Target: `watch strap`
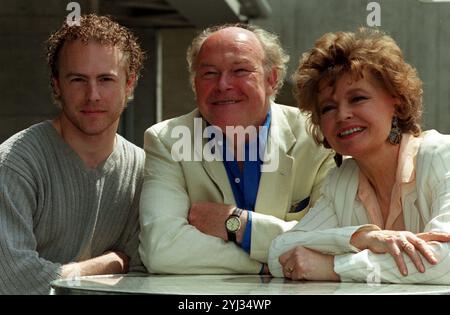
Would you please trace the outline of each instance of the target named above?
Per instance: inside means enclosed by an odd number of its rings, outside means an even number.
[[[231,215],[232,216],[234,216],[240,218],[241,214],[242,216],[243,209],[236,207],[235,207]]]

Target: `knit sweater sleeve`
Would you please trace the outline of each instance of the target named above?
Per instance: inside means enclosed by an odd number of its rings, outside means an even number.
[[[0,294],[48,294],[50,289],[50,282],[59,277],[61,265],[46,260],[40,257],[37,251],[37,244],[35,236],[33,232],[33,215],[37,205],[38,199],[35,187],[27,177],[20,174],[16,171],[3,164],[0,168],[0,278]]]
[[[147,272],[141,260],[138,252],[139,240],[139,234],[140,230],[139,225],[139,199],[140,195],[141,185],[139,184],[130,210],[128,219],[123,232],[121,236],[118,244],[117,249],[125,253],[129,258],[129,272]]]
[[[125,179],[122,185],[124,190],[129,190],[131,186],[129,182],[135,183],[134,186],[133,200],[130,206],[128,218],[123,231],[117,245],[116,249],[125,253],[129,258],[129,272],[147,272],[141,260],[138,252],[140,228],[139,221],[139,203],[143,179],[143,171],[145,160],[145,154],[143,150],[128,143],[126,145],[127,149],[123,153],[123,159],[128,164],[122,167],[135,171],[128,173],[133,177]]]

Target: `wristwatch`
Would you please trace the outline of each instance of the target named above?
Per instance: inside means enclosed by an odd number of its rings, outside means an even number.
[[[237,242],[236,235],[240,228],[241,224],[240,217],[243,211],[242,209],[235,207],[232,213],[227,219],[225,222],[225,226],[227,231],[228,241],[232,241],[236,243]]]

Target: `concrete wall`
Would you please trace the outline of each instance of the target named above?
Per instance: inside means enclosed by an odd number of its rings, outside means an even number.
[[[186,50],[196,33],[195,29],[188,28],[186,29],[164,29],[159,31],[159,36],[161,36],[162,52],[162,68],[163,72],[162,79],[162,102],[163,106],[162,115],[163,120],[187,113],[193,110],[196,106],[194,99],[194,94],[190,85],[186,59]]]
[[[385,31],[392,36],[403,50],[406,60],[415,67],[424,83],[424,125],[425,129],[435,128],[445,133],[450,133],[450,2],[444,3],[423,3],[416,0],[382,0],[376,1],[381,7],[381,29]],[[326,32],[343,31],[353,31],[360,26],[365,26],[368,13],[367,4],[373,1],[359,0],[268,0],[273,10],[272,19],[255,21],[253,22],[279,34],[283,44],[290,53],[291,57],[289,69],[291,74],[298,64],[298,59],[301,54],[312,47],[316,39]]]
[[[434,128],[446,133],[450,133],[450,3],[422,3],[417,0],[380,0],[381,12],[381,29],[389,33],[398,43],[403,50],[407,61],[417,68],[424,83],[424,129]],[[353,31],[360,26],[366,26],[367,12],[367,4],[373,1],[358,0],[268,0],[273,11],[272,16],[268,19],[251,21],[254,23],[279,34],[282,43],[291,56],[289,67],[289,76],[297,66],[299,56],[312,47],[316,39],[326,32],[335,31]],[[189,40],[194,36],[195,30],[163,30],[164,69],[163,74],[165,84],[163,98],[164,110],[163,118],[168,118],[188,112],[196,104],[190,99],[191,93],[190,88],[187,84],[186,64],[184,57]],[[276,101],[295,106],[295,102],[292,96],[290,83],[287,81]]]
[[[49,34],[57,28],[68,13],[65,8],[69,1],[61,0],[0,0],[0,142],[33,123],[53,117],[57,111],[51,100],[43,44]],[[425,101],[424,128],[434,128],[446,133],[450,132],[450,3],[425,4],[415,0],[380,0],[381,10],[381,27],[395,38],[404,52],[407,60],[417,68],[424,82]],[[156,39],[160,38],[162,45],[161,68],[162,118],[166,119],[186,113],[195,108],[194,96],[189,83],[185,55],[186,49],[197,30],[190,28],[160,29],[129,26],[137,33],[148,55],[143,75],[135,94],[135,100],[126,111],[121,127],[121,132],[138,145],[142,145],[142,137],[144,130],[156,121]],[[266,20],[251,21],[280,34],[282,43],[291,55],[289,74],[296,68],[299,54],[311,48],[315,40],[325,32],[341,30],[354,30],[359,26],[365,25],[368,12],[365,8],[370,1],[363,0],[268,0],[273,10],[272,16]],[[278,102],[295,106],[288,81],[278,97]],[[79,0],[84,13],[92,7],[95,1],[89,0]]]
[[[50,31],[56,28],[62,21],[57,12],[65,12],[65,4],[58,0],[48,1],[48,5],[44,6],[40,5],[38,1],[26,1],[0,0],[0,60],[1,64],[0,79],[0,143],[18,130],[23,129],[33,123],[38,122],[55,114],[56,109],[51,100],[47,74],[43,42],[46,40]]]
[[[152,28],[137,27],[132,25],[125,25],[129,27],[138,38],[142,49],[146,52],[143,71],[134,95],[134,100],[128,104],[128,106],[123,115],[119,131],[126,138],[134,143],[138,146],[142,147],[143,143],[143,135],[146,129],[156,122],[156,39],[156,30]]]
[[[60,26],[69,12],[65,10],[69,1],[61,0],[0,0],[0,143],[15,133],[35,123],[54,117],[59,112],[52,101],[49,84],[49,76],[45,57],[44,44],[50,34]],[[131,103],[123,116],[120,131],[129,139],[141,147],[144,130],[155,122],[155,44],[156,32],[154,28],[135,27],[128,25],[139,36],[142,47],[147,51],[147,57],[143,74],[135,93],[135,100]],[[81,7],[82,14],[96,11],[96,1],[90,0],[77,0]]]

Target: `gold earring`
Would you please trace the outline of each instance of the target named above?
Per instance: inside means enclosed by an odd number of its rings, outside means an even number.
[[[395,115],[392,120],[392,124],[390,132],[388,138],[389,143],[396,145],[400,143],[402,136],[401,130],[398,125],[398,119]]]

